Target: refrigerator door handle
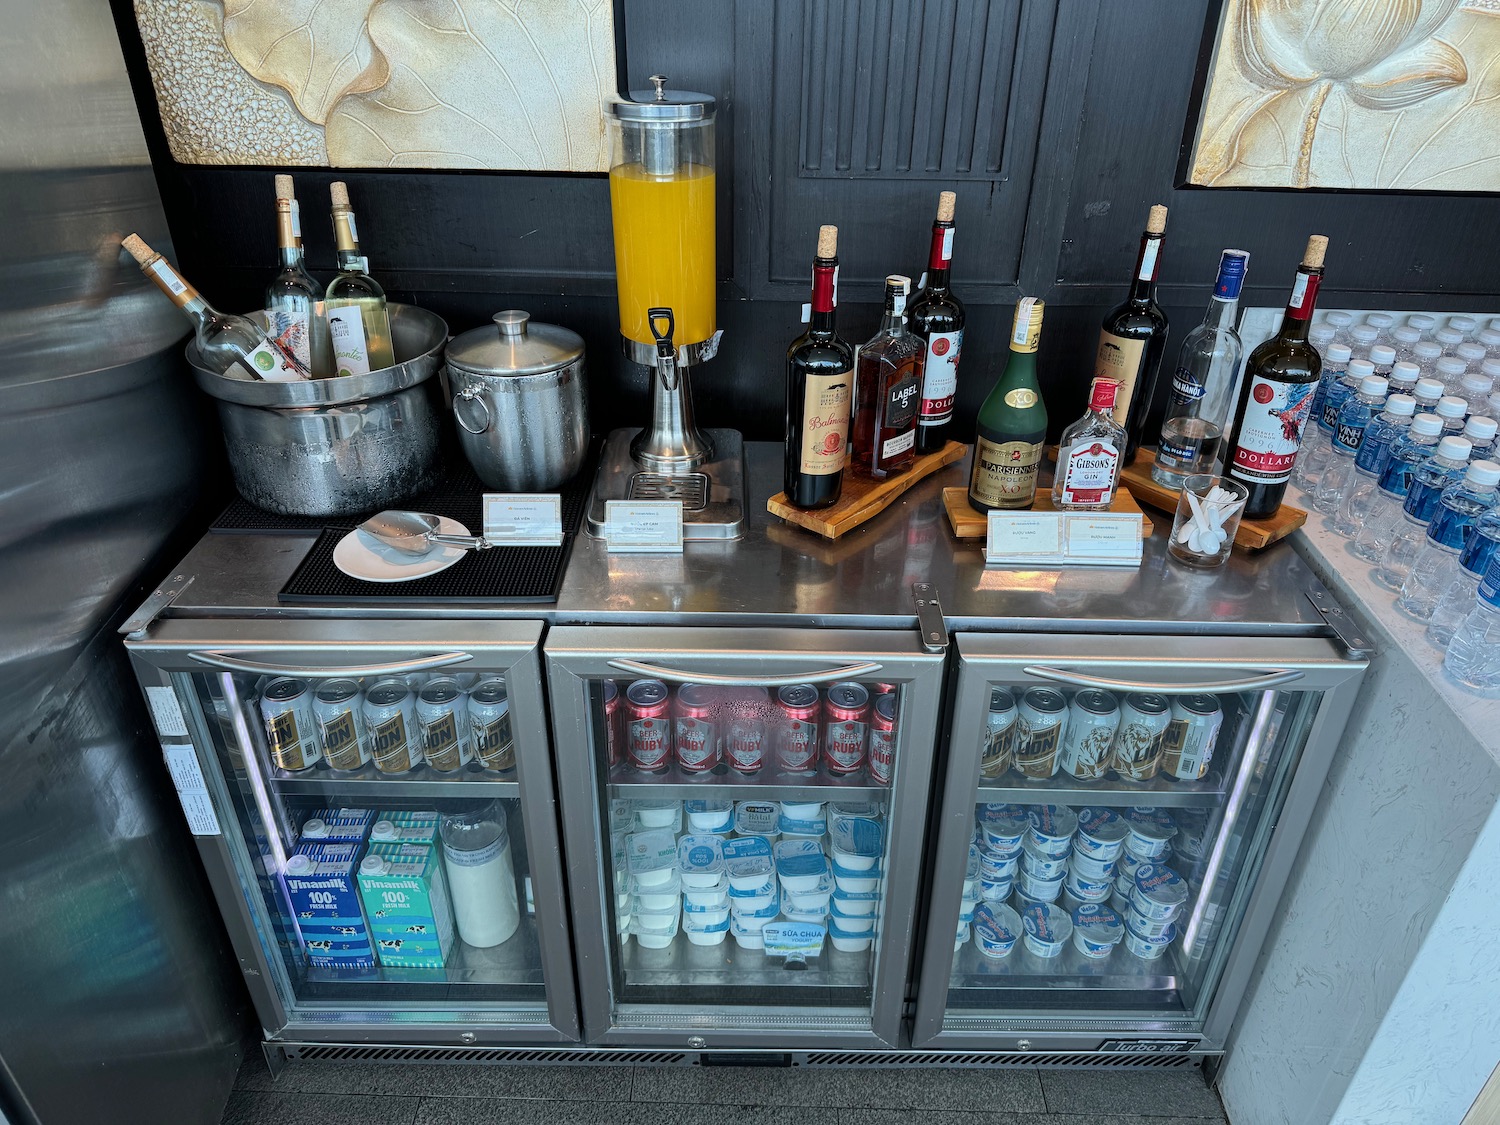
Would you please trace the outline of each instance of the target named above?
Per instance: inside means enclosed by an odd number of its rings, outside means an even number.
[[[1023,668],[1025,673],[1036,678],[1082,687],[1097,688],[1120,692],[1149,692],[1158,694],[1179,695],[1225,691],[1262,690],[1292,682],[1304,678],[1304,672],[1292,669],[1278,669],[1237,679],[1180,684],[1125,680],[1093,675],[1067,669],[1030,665]]]
[[[644,677],[679,683],[698,683],[723,686],[751,686],[778,687],[804,683],[821,683],[855,678],[881,671],[881,664],[873,662],[857,663],[821,672],[808,672],[767,676],[725,675],[666,668],[635,660],[617,659],[607,661],[609,667]]]
[[[320,678],[342,678],[406,673],[445,667],[473,660],[472,654],[461,652],[438,653],[416,656],[407,659],[378,664],[364,664],[333,666],[300,666],[282,663],[266,663],[236,656],[223,652],[206,651],[188,653],[194,661],[224,670],[254,674],[274,674]]]

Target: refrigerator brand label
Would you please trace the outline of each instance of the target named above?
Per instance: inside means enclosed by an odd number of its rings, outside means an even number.
[[[1118,425],[1124,426],[1133,399],[1141,368],[1144,363],[1147,341],[1123,338],[1107,331],[1101,332],[1093,378],[1113,381],[1119,385],[1112,417]]]
[[[1290,477],[1310,411],[1314,388],[1313,383],[1287,383],[1270,380],[1258,374],[1253,377],[1251,390],[1246,400],[1239,436],[1231,467],[1231,476],[1253,484],[1274,484],[1286,482]]]
[[[850,412],[852,381],[850,371],[831,374],[809,373],[806,379],[802,416],[803,441],[800,471],[812,475],[829,475],[839,472],[844,468]]]
[[[1192,1042],[1187,1040],[1146,1039],[1148,1040],[1106,1040],[1098,1047],[1101,1053],[1123,1054],[1127,1053],[1158,1054],[1186,1053],[1191,1050]]]

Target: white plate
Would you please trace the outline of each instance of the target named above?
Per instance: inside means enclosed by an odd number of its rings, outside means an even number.
[[[357,529],[347,534],[334,548],[333,561],[342,572],[351,577],[369,582],[398,582],[414,579],[443,571],[464,557],[467,551],[456,547],[434,546],[423,556],[414,556],[397,551]],[[468,529],[455,520],[439,516],[441,534],[469,535]]]

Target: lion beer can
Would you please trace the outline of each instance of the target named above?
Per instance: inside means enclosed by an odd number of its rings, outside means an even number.
[[[877,696],[872,708],[869,738],[868,763],[870,781],[880,785],[889,785],[892,781],[897,733],[897,695],[893,692],[886,692]]]
[[[1170,720],[1163,741],[1162,769],[1179,780],[1199,780],[1207,773],[1222,723],[1222,710],[1216,697],[1206,694],[1180,696],[1172,702]]]
[[[317,723],[324,759],[331,770],[346,772],[357,771],[370,761],[370,755],[362,709],[362,697],[358,683],[350,678],[324,681],[314,692],[312,704],[313,715]]]
[[[508,697],[504,681],[497,676],[479,681],[468,695],[468,721],[471,734],[474,755],[485,770],[506,775],[513,773],[515,769],[514,741]]]
[[[1017,707],[1013,692],[1004,686],[991,689],[986,733],[981,758],[981,777],[996,778],[1003,776],[1009,769],[1013,760],[1017,720]]]
[[[368,735],[371,756],[377,770],[385,774],[405,774],[423,763],[416,719],[415,696],[405,679],[393,677],[378,681],[366,691],[364,705],[364,716]]]
[[[1119,777],[1127,781],[1142,782],[1152,780],[1159,771],[1162,757],[1164,736],[1171,718],[1171,707],[1165,696],[1152,693],[1132,693],[1125,696],[1120,706],[1120,722],[1111,755],[1111,767]]]
[[[1028,777],[1046,779],[1056,774],[1058,752],[1068,707],[1066,699],[1059,691],[1049,688],[1032,688],[1024,694],[1017,709],[1017,730],[1013,763],[1017,771]]]
[[[281,769],[293,772],[311,768],[322,759],[311,702],[312,694],[306,681],[287,676],[270,680],[262,691],[259,703],[273,762]]]
[[[718,725],[715,719],[717,696],[714,689],[706,685],[688,683],[679,687],[677,692],[674,738],[676,760],[682,772],[688,774],[709,773],[720,764],[721,747]]]
[[[820,695],[818,689],[810,684],[796,684],[779,688],[776,699],[777,713],[775,737],[777,770],[786,773],[804,775],[812,774],[817,770],[819,754],[819,723]]]
[[[1079,780],[1101,779],[1108,769],[1112,746],[1120,719],[1119,707],[1113,694],[1097,689],[1084,689],[1075,694],[1070,704],[1066,729],[1058,759],[1060,768]]]
[[[453,773],[463,768],[473,758],[466,698],[457,680],[450,677],[438,677],[428,682],[417,695],[416,713],[421,734],[424,754],[429,767],[440,772]]]
[[[823,753],[829,774],[848,775],[857,772],[865,765],[871,708],[869,690],[857,681],[832,684],[826,693]]]
[[[668,689],[662,681],[646,679],[633,682],[626,690],[625,717],[627,762],[630,766],[642,772],[655,773],[665,772],[671,764],[672,750],[672,736]]]

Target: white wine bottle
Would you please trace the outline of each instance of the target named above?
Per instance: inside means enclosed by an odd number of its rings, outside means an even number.
[[[154,281],[194,324],[198,346],[205,367],[225,377],[245,380],[290,381],[308,378],[310,373],[292,353],[271,339],[253,322],[246,318],[217,311],[161,256],[133,233],[122,241],[122,246],[135,258],[143,272]]]
[[[320,316],[321,288],[305,268],[298,206],[291,175],[277,174],[275,182],[280,269],[267,286],[265,300],[269,335],[296,356],[315,376],[328,374],[332,358],[327,355],[326,326]]]
[[[347,184],[336,180],[331,186],[332,209],[339,272],[327,288],[324,303],[333,357],[333,374],[340,376],[362,374],[393,366],[395,362],[389,317],[384,290],[367,273],[367,260],[360,255],[356,221],[350,205]]]

